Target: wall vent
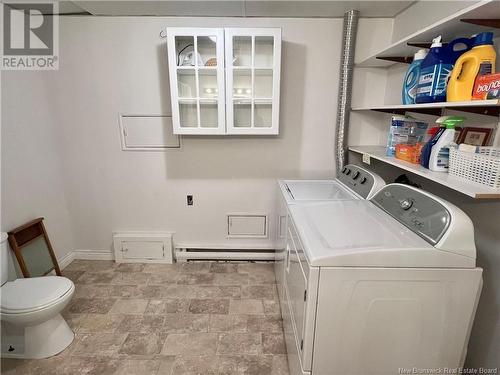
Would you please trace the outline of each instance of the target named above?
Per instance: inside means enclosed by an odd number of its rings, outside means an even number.
[[[173,263],[172,240],[173,233],[169,232],[115,232],[113,235],[113,243],[115,259],[116,263],[130,263],[134,262],[159,263]]]
[[[231,213],[227,215],[227,238],[268,238],[268,218],[267,214]]]

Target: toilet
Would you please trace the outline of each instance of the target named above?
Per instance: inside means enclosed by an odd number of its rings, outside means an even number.
[[[1,269],[0,308],[1,332],[1,358],[10,358],[40,359],[52,356],[64,350],[74,340],[74,334],[60,313],[71,299],[74,293],[75,287],[72,281],[64,277],[54,276],[49,276],[17,279],[13,281],[8,281],[8,272],[9,250],[6,233],[1,233],[0,237],[1,245],[0,263]]]

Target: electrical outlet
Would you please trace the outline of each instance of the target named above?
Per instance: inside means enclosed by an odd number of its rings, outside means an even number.
[[[193,201],[193,195],[187,195],[187,204],[188,206],[192,206],[194,202]]]

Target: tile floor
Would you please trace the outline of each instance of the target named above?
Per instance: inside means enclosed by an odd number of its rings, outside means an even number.
[[[75,295],[63,314],[76,334],[74,342],[59,355],[45,360],[2,360],[2,374],[48,374],[52,375],[91,374],[178,375],[185,374],[214,375],[288,375],[280,311],[272,264],[258,263],[226,263],[208,262],[180,263],[171,265],[151,264],[116,264],[111,261],[91,261],[75,260],[62,273],[76,284]]]

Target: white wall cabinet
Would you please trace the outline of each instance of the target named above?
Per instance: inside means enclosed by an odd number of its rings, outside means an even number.
[[[212,135],[220,134],[251,135],[275,135],[279,133],[279,115],[281,44],[281,29],[275,28],[167,28],[167,42],[173,125],[173,134]]]

